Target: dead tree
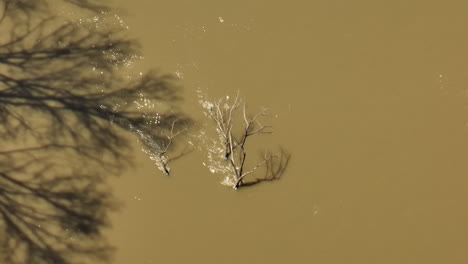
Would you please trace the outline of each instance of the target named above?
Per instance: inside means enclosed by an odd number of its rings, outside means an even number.
[[[262,110],[257,113],[252,115],[247,113],[247,105],[245,99],[241,99],[238,92],[234,100],[230,101],[228,96],[213,103],[206,101],[201,101],[202,105],[206,109],[206,114],[215,124],[217,134],[219,138],[215,141],[220,147],[211,149],[209,155],[212,163],[208,165],[212,172],[220,172],[226,175],[222,183],[237,189],[245,184],[245,177],[253,173],[259,168],[270,163],[276,157],[270,153],[265,151],[260,161],[248,169],[246,164],[248,155],[247,142],[253,136],[272,133],[271,126],[262,124],[261,119],[269,116],[266,110]],[[225,162],[215,161],[214,158],[222,156]]]
[[[184,150],[179,153],[179,155],[172,157],[169,156],[169,152],[173,149],[174,145],[174,138],[187,131],[187,124],[185,127],[176,129],[177,119],[172,122],[171,128],[169,132],[165,134],[165,137],[158,141],[154,141],[151,137],[149,137],[143,133],[138,133],[141,141],[146,147],[143,151],[148,154],[149,158],[154,161],[159,170],[163,172],[165,175],[170,176],[170,171],[169,162],[173,160],[186,154],[187,152]]]

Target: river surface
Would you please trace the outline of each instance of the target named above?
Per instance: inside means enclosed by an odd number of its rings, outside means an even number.
[[[142,263],[278,263],[367,264],[468,263],[468,212],[465,205],[468,200],[468,99],[467,4],[455,1],[274,1],[185,1],[113,0],[112,5],[128,27],[128,35],[141,43],[143,59],[139,67],[177,75],[184,92],[183,109],[203,125],[202,109],[197,101],[200,92],[214,98],[234,95],[239,91],[253,110],[266,106],[272,114],[273,134],[252,140],[252,144],[267,144],[270,148],[282,147],[292,156],[280,180],[263,183],[236,191],[220,184],[221,178],[202,165],[206,160],[203,151],[196,150],[173,162],[171,177],[164,176],[135,140],[135,165],[112,183],[116,197],[124,203],[122,209],[112,215],[113,226],[108,233],[109,242],[117,248],[114,264]]]

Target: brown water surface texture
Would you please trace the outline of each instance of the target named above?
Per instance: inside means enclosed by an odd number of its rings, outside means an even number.
[[[324,264],[425,263],[468,263],[468,213],[466,209],[468,159],[468,63],[467,4],[457,1],[295,1],[219,1],[115,0],[111,3],[128,26],[128,34],[142,43],[143,68],[155,68],[165,73],[174,73],[180,77],[178,83],[184,90],[184,109],[198,120],[203,120],[196,91],[200,90],[212,97],[234,96],[238,90],[253,110],[266,106],[271,113],[274,133],[252,143],[274,148],[282,147],[291,153],[291,160],[281,180],[264,183],[235,191],[218,183],[222,180],[203,166],[203,152],[195,151],[172,163],[173,174],[169,177],[162,174],[135,141],[136,165],[112,183],[117,197],[124,202],[124,207],[112,216],[113,227],[108,236],[116,248],[115,264],[142,263],[320,263]]]

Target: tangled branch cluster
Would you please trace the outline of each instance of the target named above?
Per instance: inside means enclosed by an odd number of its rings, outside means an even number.
[[[206,100],[200,100],[201,105],[205,108],[205,115],[215,123],[216,133],[219,139],[215,141],[215,146],[208,150],[208,156],[210,163],[208,166],[213,173],[219,172],[225,176],[221,183],[236,189],[243,186],[250,186],[265,181],[270,181],[279,179],[283,173],[290,159],[290,155],[281,149],[280,155],[274,155],[270,152],[264,151],[261,160],[247,169],[247,159],[249,152],[247,149],[247,142],[252,136],[272,133],[271,126],[263,124],[260,119],[270,116],[266,110],[262,110],[250,116],[247,111],[247,104],[245,100],[239,97],[239,92],[232,102],[229,97],[223,98],[213,102]],[[266,172],[265,176],[248,182],[245,181],[246,176],[250,175],[262,166],[266,166]]]

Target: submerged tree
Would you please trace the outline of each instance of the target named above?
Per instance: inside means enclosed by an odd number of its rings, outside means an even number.
[[[266,110],[262,110],[255,114],[251,114],[247,113],[247,105],[245,99],[240,98],[238,93],[233,101],[228,97],[212,102],[205,100],[200,101],[205,110],[205,115],[214,122],[216,133],[218,138],[213,141],[214,145],[208,150],[209,168],[211,172],[223,174],[224,178],[221,183],[236,189],[243,186],[250,186],[258,183],[262,181],[270,181],[280,179],[289,162],[290,156],[286,151],[282,150],[279,156],[265,151],[258,162],[248,167],[247,158],[252,153],[247,150],[247,141],[253,136],[272,133],[271,126],[262,124],[261,119],[269,116]],[[259,167],[266,167],[266,173],[264,177],[255,179],[251,181],[246,181],[245,178],[256,171]]]
[[[178,158],[188,153],[188,152],[184,150],[180,152],[177,156],[170,157],[168,154],[173,149],[174,145],[174,139],[184,132],[188,130],[188,120],[185,120],[185,125],[179,128],[175,131],[177,123],[177,120],[173,120],[170,131],[166,131],[165,135],[160,140],[156,141],[149,136],[144,133],[137,131],[142,143],[147,147],[142,150],[148,154],[150,159],[154,161],[160,171],[169,176],[171,168],[169,166],[169,162]]]
[[[102,236],[102,228],[108,226],[107,212],[117,207],[105,185],[105,176],[119,173],[123,166],[131,163],[129,156],[130,144],[124,132],[132,132],[151,151],[166,158],[175,136],[189,124],[189,120],[175,110],[173,103],[180,99],[172,76],[149,73],[137,77],[123,74],[120,70],[132,62],[139,50],[135,43],[122,37],[120,28],[94,25],[104,7],[91,0],[66,0],[52,2],[69,4],[95,14],[91,23],[70,22],[49,12],[47,0],[4,0],[0,5],[0,138],[0,262],[14,264],[67,263],[92,263],[108,261],[112,249]],[[147,107],[155,102],[165,104],[170,111]],[[161,165],[164,171],[169,172],[167,162]]]

